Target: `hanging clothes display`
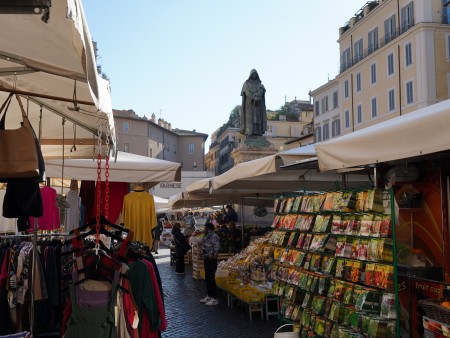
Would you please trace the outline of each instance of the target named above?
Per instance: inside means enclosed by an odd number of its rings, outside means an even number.
[[[124,198],[128,193],[129,191],[128,183],[124,182],[109,182],[109,205],[108,212],[109,210],[108,220],[113,223],[116,223],[122,210]],[[105,215],[105,204],[104,200],[105,194],[105,188],[106,184],[102,180],[101,185],[101,213]],[[96,206],[96,200],[94,204]]]
[[[100,243],[98,254],[92,248],[96,248],[96,242],[85,242],[92,237],[79,233],[78,228],[73,232],[78,235],[70,241],[72,249],[68,253],[75,255],[74,268],[70,276],[72,282],[68,287],[74,289],[70,292],[69,301],[65,307],[61,333],[66,337],[79,336],[85,326],[78,326],[85,322],[87,313],[95,317],[102,324],[99,332],[95,331],[96,336],[105,337],[141,337],[146,338],[160,337],[160,332],[166,329],[167,324],[162,296],[162,289],[158,283],[159,274],[156,267],[151,262],[153,257],[134,251],[142,247],[134,242],[129,242],[128,238],[134,236],[132,232],[128,233],[127,239],[123,239],[112,234],[101,225],[99,232],[105,237],[111,236],[112,244],[109,248]],[[115,309],[114,332],[110,331],[110,318],[107,314],[111,306]],[[87,307],[94,310],[84,310]],[[116,289],[115,295],[111,292]],[[78,335],[73,335],[76,331]]]
[[[0,245],[0,310],[2,320],[0,326],[0,335],[3,335],[30,330],[31,292],[33,290],[35,301],[42,301],[48,298],[43,267],[41,263],[41,254],[37,260],[33,270],[33,243],[26,240],[31,237],[25,236],[22,238],[16,238],[13,242],[5,241]],[[34,285],[32,282],[32,274],[36,275]]]
[[[147,192],[138,190],[129,193],[125,196],[122,211],[122,217],[124,226],[129,229],[133,230],[134,234],[134,239],[146,243],[151,247],[153,243],[153,239],[152,230],[157,226],[157,222],[155,208],[154,199],[152,195]]]
[[[5,189],[0,189],[0,233],[15,233],[17,228],[16,225],[17,219],[15,218],[9,218],[3,217],[3,203],[6,191]]]
[[[66,195],[66,200],[70,207],[66,210],[65,223],[64,221],[65,227],[65,232],[69,232],[80,225],[80,211],[81,199],[78,195],[78,189],[74,190],[70,190]]]
[[[92,220],[95,216],[95,181],[81,181],[80,189],[79,194],[84,210],[84,217],[83,224],[87,223]]]
[[[59,210],[57,207],[56,202],[57,193],[55,189],[47,185],[40,189],[43,205],[43,216],[38,218],[38,226],[40,230],[52,230],[56,229],[60,227]],[[30,217],[31,224],[34,224],[34,219]]]

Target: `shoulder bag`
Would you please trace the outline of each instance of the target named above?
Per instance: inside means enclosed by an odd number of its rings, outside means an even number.
[[[5,130],[5,124],[6,114],[10,104],[13,93],[11,93],[3,104],[0,109],[0,115],[4,113],[0,120],[0,182],[11,182],[20,179],[34,179],[38,182],[44,180],[44,176],[45,166],[39,142],[25,112],[19,96],[15,95],[19,104],[22,116],[21,126],[17,129]]]

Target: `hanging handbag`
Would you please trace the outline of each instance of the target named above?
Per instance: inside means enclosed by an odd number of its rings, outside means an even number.
[[[11,93],[0,109],[0,115],[4,113],[0,120],[0,182],[11,182],[20,179],[34,179],[38,182],[44,180],[45,166],[39,142],[25,112],[19,96],[15,95],[19,104],[23,120],[20,128],[16,129],[6,130],[5,125],[6,114],[8,110],[13,94]]]

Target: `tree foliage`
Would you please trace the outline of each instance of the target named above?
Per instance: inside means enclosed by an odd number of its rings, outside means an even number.
[[[299,117],[299,111],[295,109],[291,103],[289,101],[282,106],[280,108],[276,114],[275,116],[275,120],[279,121],[279,116],[281,115],[285,115],[287,121],[298,121]]]
[[[228,121],[219,128],[217,135],[218,138],[222,135],[225,130],[230,127],[239,128],[240,126],[240,114],[241,106],[237,104],[230,113]]]

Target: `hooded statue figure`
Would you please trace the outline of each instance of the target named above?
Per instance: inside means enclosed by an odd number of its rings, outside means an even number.
[[[243,135],[256,135],[260,136],[264,134],[267,128],[267,121],[265,101],[265,89],[256,70],[252,69],[249,77],[244,83],[241,92],[242,99],[241,118],[240,130]]]

